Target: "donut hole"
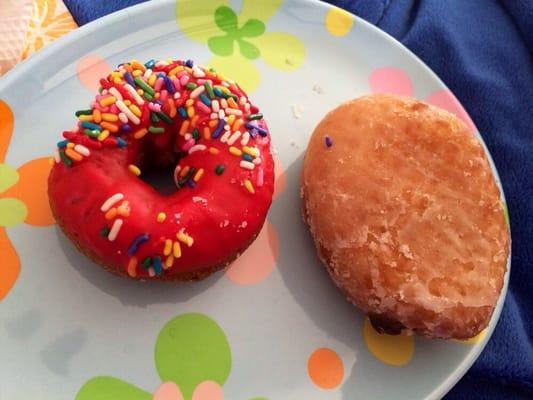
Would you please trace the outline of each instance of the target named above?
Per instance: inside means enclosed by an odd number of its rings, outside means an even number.
[[[174,193],[178,190],[174,181],[173,175],[175,167],[173,164],[164,166],[149,168],[144,169],[142,175],[138,177],[146,183],[155,189],[159,193],[166,196],[172,195]]]
[[[174,180],[174,170],[179,161],[187,155],[180,152],[176,152],[168,142],[163,145],[157,145],[152,142],[145,142],[143,152],[138,157],[138,165],[142,172],[139,178],[152,187],[159,193],[166,196],[173,195],[178,189]]]

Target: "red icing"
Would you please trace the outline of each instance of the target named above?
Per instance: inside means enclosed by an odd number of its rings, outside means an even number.
[[[144,104],[138,106],[142,113],[138,126],[128,120],[131,129],[128,133],[120,129],[101,142],[84,134],[83,128],[63,134],[71,143],[84,145],[91,153],[69,166],[57,159],[49,178],[49,195],[51,206],[67,234],[82,247],[87,249],[109,267],[123,273],[127,270],[134,256],[138,266],[129,270],[130,275],[145,279],[155,270],[153,258],[160,255],[164,266],[168,256],[164,255],[165,240],[179,241],[176,236],[181,229],[195,241],[190,247],[180,241],[181,257],[174,259],[171,267],[162,271],[164,276],[178,276],[182,274],[211,269],[230,260],[248,245],[261,228],[272,200],[274,185],[274,164],[270,150],[270,136],[256,135],[247,145],[259,149],[261,162],[252,171],[239,166],[243,158],[230,153],[228,144],[221,141],[221,137],[204,139],[204,127],[210,122],[210,115],[195,105],[196,125],[201,137],[194,143],[207,146],[206,150],[194,152],[179,159],[178,165],[182,168],[192,166],[205,169],[203,175],[192,189],[187,184],[171,195],[164,196],[132,173],[127,167],[131,164],[138,166],[141,170],[176,163],[176,153],[189,139],[178,134],[184,120],[177,112],[171,125],[163,121],[151,122],[149,101],[143,98]],[[118,216],[109,220],[100,208],[106,200],[118,192],[125,196],[114,207],[129,201],[129,216]],[[116,82],[112,74],[106,79],[101,79],[103,89],[116,88],[124,99],[136,105],[135,98],[124,88],[125,82]],[[111,228],[117,217],[124,221],[115,241],[111,241],[100,233],[103,227]],[[148,133],[141,139],[134,139],[134,133],[149,126],[165,128],[163,133]],[[156,64],[152,69],[154,74],[161,72],[167,73],[183,63],[176,60],[169,65]],[[118,111],[116,105],[102,106],[97,101],[110,95],[103,92],[92,105],[103,113]],[[138,250],[130,257],[128,250],[134,240],[142,234],[149,234],[149,239],[138,246]],[[237,101],[244,122],[239,130],[244,134],[248,114],[258,110],[251,104],[248,111]],[[186,104],[192,91],[181,87],[181,98],[174,100],[175,108]],[[199,79],[210,79],[214,86],[221,85],[221,77],[202,69],[207,76]],[[229,90],[240,98],[249,99],[236,84],[230,83]],[[152,257],[151,270],[142,267],[141,262],[147,257]],[[173,111],[166,100],[161,109],[169,116]],[[220,176],[214,172],[219,163],[226,167]],[[184,68],[192,83],[197,81],[189,68]],[[269,131],[263,119],[254,122],[261,128]],[[253,194],[243,184],[247,179],[253,184]],[[163,222],[156,221],[160,212],[167,214]],[[239,149],[243,148],[240,138],[232,145]],[[119,148],[118,136],[128,144]],[[263,174],[263,186],[258,185],[258,177]],[[218,154],[211,154],[210,148],[218,149]],[[109,124],[121,127],[120,120]],[[163,83],[160,93],[167,89]],[[120,67],[115,73],[122,75]],[[169,92],[167,98],[174,99]],[[131,64],[125,64],[131,70]]]

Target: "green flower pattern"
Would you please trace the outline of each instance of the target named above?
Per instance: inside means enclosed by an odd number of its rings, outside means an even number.
[[[156,370],[163,383],[153,394],[120,379],[108,376],[98,376],[87,381],[81,388],[76,396],[76,400],[182,400],[195,400],[206,399],[205,394],[199,394],[201,387],[207,383],[216,388],[220,386],[220,392],[230,373],[232,364],[231,349],[225,334],[219,325],[212,319],[202,314],[196,313],[188,313],[174,318],[165,324],[157,337],[154,354]],[[269,400],[263,397],[256,397],[250,400]],[[209,400],[220,400],[214,397]]]
[[[260,51],[255,45],[250,42],[245,40],[245,38],[251,38],[261,36],[265,31],[265,24],[261,21],[257,19],[249,19],[239,29],[238,18],[234,11],[229,7],[225,6],[221,6],[215,10],[215,23],[226,34],[222,36],[215,36],[208,39],[208,46],[214,54],[221,56],[232,56],[234,49],[234,41],[239,44],[241,55],[249,59],[257,59],[260,55]]]
[[[287,32],[272,32],[267,30],[267,21],[277,12],[283,0],[268,0],[262,1],[244,0],[238,15],[229,5],[228,0],[178,0],[176,8],[177,23],[182,31],[192,39],[206,45],[214,56],[207,64],[226,77],[236,80],[246,90],[250,92],[256,89],[260,81],[260,73],[254,61],[261,60],[280,71],[292,71],[297,69],[302,65],[305,58],[305,46],[299,38]]]
[[[0,198],[0,227],[9,227],[24,222],[27,214],[27,207],[21,200],[14,198],[7,197],[5,198]],[[19,175],[17,170],[9,166],[10,165],[0,163],[0,195],[19,181]]]

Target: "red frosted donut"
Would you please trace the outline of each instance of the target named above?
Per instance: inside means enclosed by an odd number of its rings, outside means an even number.
[[[140,279],[186,280],[201,279],[228,264],[250,245],[262,227],[272,200],[274,180],[274,165],[270,149],[270,137],[261,113],[237,84],[189,61],[151,61],[145,64],[135,61],[122,64],[105,79],[100,80],[100,92],[87,110],[77,111],[79,122],[74,130],[62,133],[65,139],[58,143],[48,185],[50,205],[60,227],[82,252],[112,272]],[[169,195],[163,195],[142,179],[142,171],[173,167],[177,191]]]

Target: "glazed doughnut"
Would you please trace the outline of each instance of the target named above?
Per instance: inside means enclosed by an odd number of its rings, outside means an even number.
[[[272,200],[274,180],[274,166],[270,148],[270,134],[262,115],[238,84],[188,60],[148,61],[145,65],[135,60],[121,65],[100,82],[100,91],[88,109],[75,112],[79,120],[74,130],[65,132],[55,151],[55,163],[50,174],[48,188],[51,208],[60,227],[82,252],[111,272],[139,279],[194,280],[203,278],[228,264],[250,245],[262,227]],[[163,195],[142,179],[143,172],[173,167],[177,191],[169,195]]]
[[[301,186],[304,218],[310,229],[319,255],[331,277],[352,303],[369,315],[372,323],[380,332],[397,333],[403,330],[436,338],[470,338],[487,326],[502,288],[509,252],[509,233],[498,188],[482,146],[461,120],[448,112],[414,99],[387,95],[373,95],[346,102],[327,114],[315,129],[305,155]]]

